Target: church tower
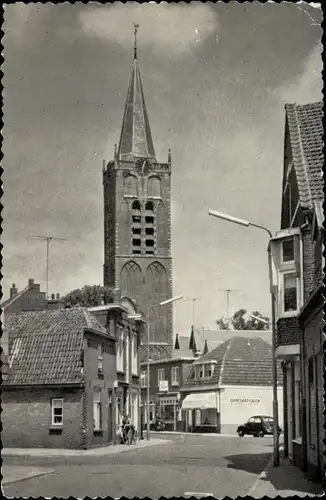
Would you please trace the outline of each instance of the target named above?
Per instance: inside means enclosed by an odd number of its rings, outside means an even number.
[[[169,149],[167,163],[159,163],[156,158],[141,80],[137,56],[137,25],[135,25],[135,35],[134,58],[125,107],[119,144],[114,153],[114,160],[103,166],[104,206],[104,285],[120,289],[122,297],[129,298],[150,322],[150,342],[173,344],[172,304],[159,307],[152,307],[172,297],[171,217],[171,154]],[[159,346],[152,350],[152,356],[166,356],[173,347]],[[149,318],[148,311],[151,307]]]

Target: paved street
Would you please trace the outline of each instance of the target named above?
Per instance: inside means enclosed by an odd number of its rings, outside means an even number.
[[[135,496],[156,499],[162,496],[168,497],[179,496],[195,493],[209,493],[218,498],[227,496],[234,497],[247,494],[264,468],[270,457],[273,442],[269,436],[262,439],[247,437],[240,439],[232,437],[194,436],[174,437],[171,441],[146,448],[132,449],[126,453],[113,454],[105,456],[23,457],[4,457],[4,467],[8,469],[24,466],[46,473],[3,486],[5,496],[13,497],[22,496],[64,497],[106,496],[117,497],[126,496],[130,498]]]

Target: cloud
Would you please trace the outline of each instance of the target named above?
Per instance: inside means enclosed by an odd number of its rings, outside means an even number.
[[[140,24],[141,45],[145,44],[162,50],[169,51],[169,55],[179,55],[190,52],[202,39],[217,31],[217,23],[216,14],[210,5],[194,2],[189,5],[173,5],[163,2],[158,5],[156,3],[142,4],[131,2],[124,4],[117,2],[108,7],[91,6],[79,14],[80,25],[83,32],[87,35],[108,39],[122,45],[130,45],[132,37],[132,27],[134,22]]]
[[[318,43],[304,62],[301,74],[294,80],[286,83],[276,89],[274,94],[278,100],[284,103],[295,102],[298,104],[304,104],[310,102],[317,101],[322,99],[322,79],[321,75],[322,67],[322,59],[321,55],[322,51],[322,47],[320,43]]]
[[[48,4],[44,5],[40,4],[25,4],[21,2],[10,5],[5,5],[4,10],[4,31],[5,35],[4,37],[5,43],[10,42],[20,46],[25,45],[28,38],[26,35],[29,33],[34,35],[38,32],[46,32],[46,26],[47,28],[46,20],[52,8],[52,4]]]

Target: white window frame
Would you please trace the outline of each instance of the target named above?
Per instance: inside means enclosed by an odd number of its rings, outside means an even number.
[[[57,427],[62,427],[63,425],[63,398],[52,398],[51,401],[51,425]],[[61,418],[61,422],[55,422],[55,418],[54,409],[56,408],[61,408],[62,412]],[[56,403],[60,401],[60,405],[59,406],[55,406],[55,402]]]
[[[140,380],[140,386],[143,387],[147,387],[147,371],[141,371]]]
[[[208,363],[207,362],[204,366],[204,378],[207,379],[211,379],[213,374],[214,368],[214,364]],[[208,367],[211,373],[209,374],[211,375],[206,375],[205,371],[206,367]]]
[[[204,365],[202,364],[197,364],[199,365],[195,365],[195,379],[198,380],[202,380],[204,377]],[[200,375],[201,372],[201,377]]]
[[[116,359],[117,371],[122,372],[124,372],[124,331],[122,327],[119,327],[117,342],[116,357]]]
[[[103,348],[102,344],[99,344],[98,347],[98,373],[103,373]]]
[[[295,261],[295,242],[294,235],[282,239],[281,246],[281,260],[282,264],[286,264],[285,265],[294,263]],[[285,261],[284,259],[283,246],[284,242],[289,240],[292,239],[293,247],[293,258],[294,259]]]
[[[159,368],[157,372],[157,376],[158,386],[160,382],[165,380],[165,368]],[[163,373],[163,377],[162,375]]]
[[[300,308],[300,299],[301,295],[300,284],[300,278],[298,277],[296,272],[292,271],[289,270],[282,273],[282,280],[281,301],[281,305],[282,305],[281,309],[284,317],[292,316],[296,316],[297,315]],[[285,310],[285,278],[289,276],[291,276],[295,277],[296,281],[297,301],[297,306],[296,310],[292,310],[288,311]]]
[[[93,425],[94,431],[98,431],[102,430],[101,425],[102,427],[102,415],[101,394],[101,390],[97,389],[94,389],[93,394]]]
[[[138,375],[139,372],[138,367],[138,359],[137,340],[137,336],[136,334],[132,334],[131,341],[131,348],[132,368],[132,374],[134,375]]]
[[[180,371],[179,366],[173,366],[171,369],[171,385],[174,386],[179,386],[180,382]]]

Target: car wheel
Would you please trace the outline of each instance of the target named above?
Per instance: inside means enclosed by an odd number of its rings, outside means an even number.
[[[241,437],[245,436],[244,435],[244,434],[243,430],[239,430],[238,432],[238,436]]]
[[[254,437],[258,437],[258,434],[254,433],[256,434],[253,434]]]
[[[266,435],[265,434],[263,430],[259,431],[259,432],[258,436],[262,438]]]

